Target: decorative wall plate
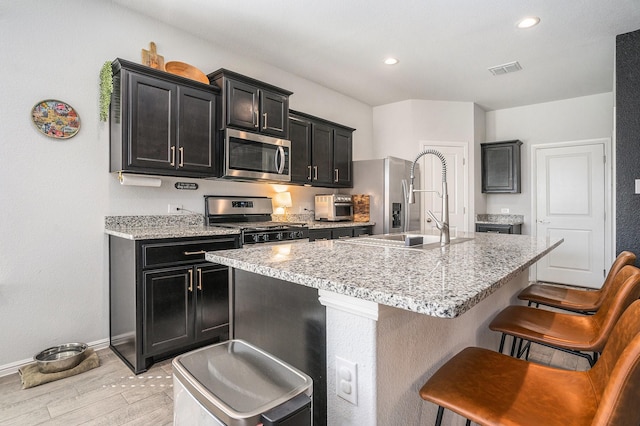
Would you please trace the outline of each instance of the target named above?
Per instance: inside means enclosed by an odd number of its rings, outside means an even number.
[[[39,102],[32,108],[32,120],[38,130],[45,135],[51,137],[59,139],[67,139],[73,137],[79,131],[80,125],[80,119],[77,113],[71,106],[64,102],[50,99]]]

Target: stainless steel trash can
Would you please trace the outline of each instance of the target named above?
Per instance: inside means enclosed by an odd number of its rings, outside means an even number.
[[[174,405],[174,426],[192,425],[215,426],[255,426],[261,424],[265,426],[306,426],[312,424],[312,379],[307,375],[260,349],[242,340],[232,340],[202,348],[176,357],[173,361]]]

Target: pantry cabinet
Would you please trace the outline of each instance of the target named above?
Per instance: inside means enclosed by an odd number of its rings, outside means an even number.
[[[114,88],[110,107],[111,171],[189,177],[219,177],[220,152],[217,144],[216,119],[220,101],[219,92],[217,88],[161,71],[119,59],[112,63]]]

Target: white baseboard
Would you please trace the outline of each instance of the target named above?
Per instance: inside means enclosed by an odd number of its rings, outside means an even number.
[[[11,374],[17,373],[19,368],[25,366],[34,362],[33,358],[32,358],[22,360],[3,365],[0,365],[0,378]],[[89,347],[95,350],[98,350],[106,348],[109,346],[109,338],[103,339],[88,343]]]

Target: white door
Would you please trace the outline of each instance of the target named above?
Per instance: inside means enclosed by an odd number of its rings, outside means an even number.
[[[422,150],[433,149],[440,151],[444,155],[447,166],[447,182],[449,202],[449,219],[451,236],[455,236],[457,231],[467,232],[468,225],[466,203],[468,191],[468,166],[466,161],[467,153],[467,144],[445,145],[438,145],[430,143],[423,143]],[[442,165],[440,159],[433,155],[425,155],[422,159],[421,169],[423,178],[422,189],[432,189],[441,193],[442,189]],[[442,217],[442,199],[433,191],[432,193],[421,193],[423,202],[421,203],[422,211],[423,229],[428,230],[436,226],[425,212],[430,209],[438,219]]]
[[[604,281],[605,265],[605,160],[603,143],[586,145],[538,149],[536,153],[536,182],[537,194],[536,223],[537,235],[555,239],[564,237],[564,242],[541,259],[537,264],[537,280],[566,284],[599,288]]]

